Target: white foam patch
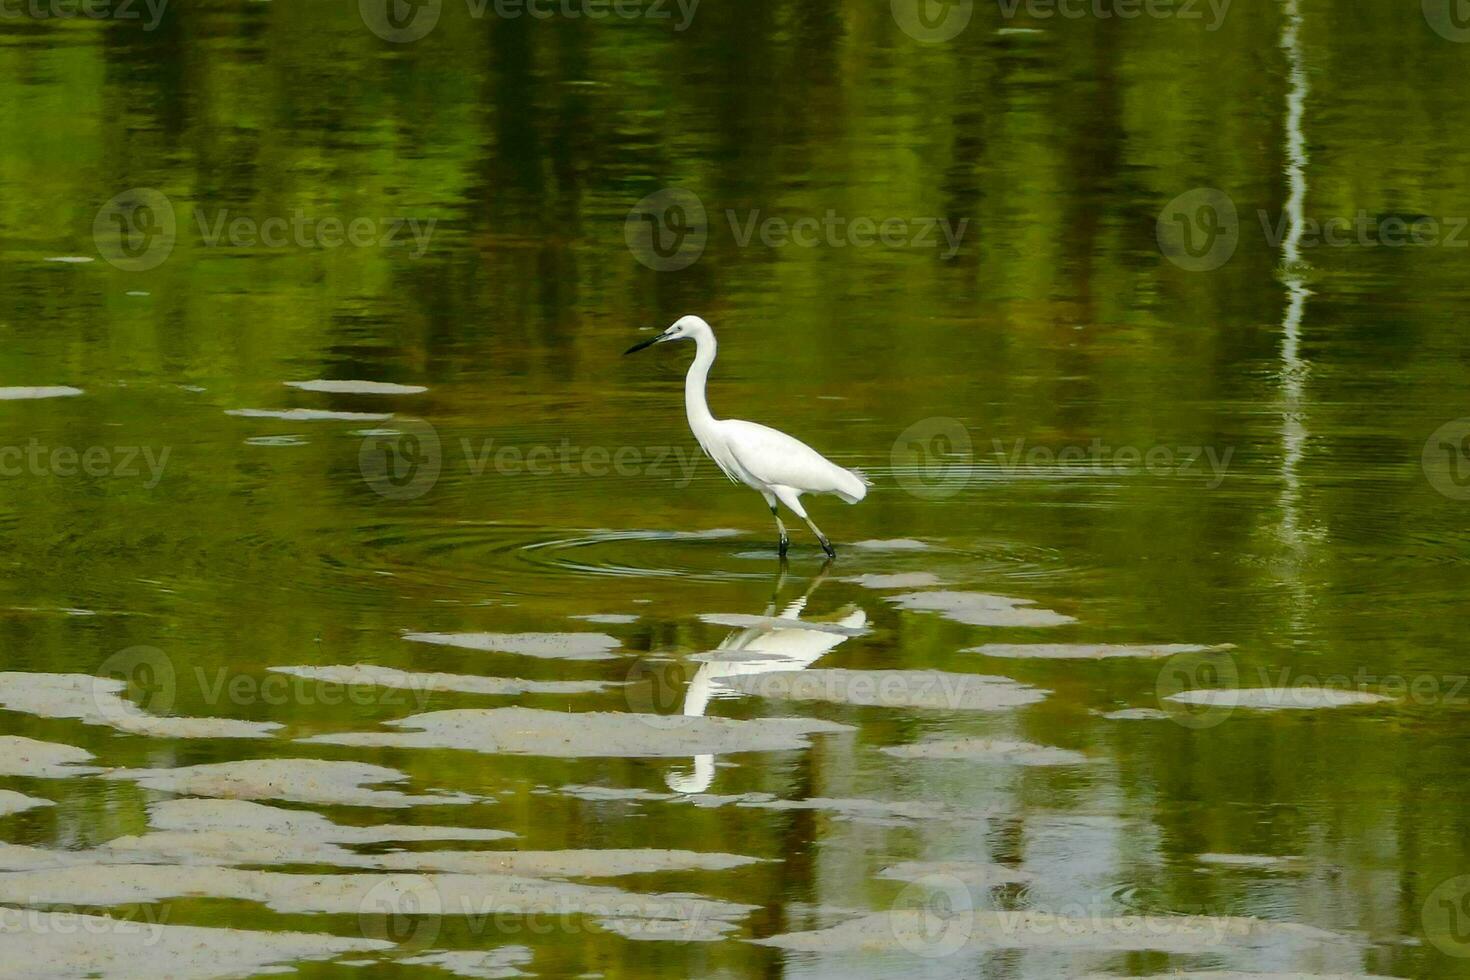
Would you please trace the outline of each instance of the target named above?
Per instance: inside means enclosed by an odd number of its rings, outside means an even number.
[[[533,953],[529,948],[522,946],[507,946],[487,951],[445,951],[426,953],[396,962],[407,965],[436,967],[459,976],[474,978],[478,980],[503,980],[531,975],[518,968],[532,963]]]
[[[1102,713],[1101,717],[1110,720],[1166,720],[1172,717],[1169,713],[1155,708],[1137,707],[1135,708],[1128,708]]]
[[[393,418],[393,413],[366,413],[319,410],[298,408],[287,410],[244,409],[225,410],[226,415],[245,418],[274,419],[290,421],[343,421],[374,422],[387,421]]]
[[[1350,945],[1348,937],[1308,926],[1241,917],[1169,916],[1066,917],[1049,911],[978,911],[947,918],[942,929],[935,930],[933,913],[922,909],[896,909],[868,915],[824,929],[775,936],[751,942],[787,950],[811,952],[934,950],[942,952],[1010,950],[1135,951],[1156,951],[1184,955],[1266,947],[1283,954],[1315,952],[1327,947]]]
[[[885,574],[863,574],[842,580],[875,590],[896,589],[914,589],[931,587],[942,584],[940,579],[932,573],[924,572],[913,572],[909,573]]]
[[[1289,866],[1298,863],[1300,858],[1270,855],[1223,853],[1204,853],[1197,856],[1197,860],[1202,863],[1225,866],[1260,868],[1275,868]]]
[[[1090,762],[1088,757],[1079,752],[1014,740],[962,737],[951,739],[924,741],[906,745],[884,747],[879,751],[897,758],[963,760],[1029,766],[1079,765]]]
[[[1028,872],[998,864],[958,860],[945,861],[908,861],[885,867],[876,876],[881,878],[909,882],[920,882],[941,876],[946,879],[955,879],[966,885],[984,888],[1031,882],[1036,876]]]
[[[102,772],[100,768],[87,765],[94,757],[90,752],[75,746],[41,741],[22,736],[6,735],[0,737],[0,775],[46,778],[65,778]]]
[[[735,923],[723,920],[683,921],[664,919],[609,918],[598,919],[598,924],[607,930],[634,941],[665,941],[682,943],[693,942],[717,942],[724,939],[737,928]]]
[[[914,801],[895,801],[864,798],[812,798],[797,800],[779,798],[769,793],[756,792],[730,795],[660,792],[634,788],[604,787],[580,785],[563,788],[562,793],[591,802],[620,802],[635,803],[672,802],[687,803],[705,809],[729,806],[777,811],[811,811],[824,813],[838,819],[884,826],[906,826],[913,822],[933,820],[957,822],[970,822],[989,813],[976,808],[967,808],[963,813],[937,803]]]
[[[877,551],[924,551],[933,550],[933,546],[925,542],[913,539],[900,538],[898,539],[869,539],[853,543],[851,547],[864,550]]]
[[[382,382],[358,380],[316,380],[283,382],[286,386],[306,391],[335,394],[388,395],[406,395],[422,393],[428,391],[428,387]]]
[[[0,789],[0,816],[6,816],[42,807],[55,806],[54,801],[28,796],[18,792]]]
[[[110,727],[127,733],[172,738],[266,738],[281,725],[274,723],[203,717],[176,717],[152,715],[122,696],[127,686],[123,680],[88,675],[29,672],[0,672],[0,707],[41,717],[73,719],[89,724]]]
[[[55,256],[51,257],[47,257],[42,261],[63,264],[89,264],[95,261],[94,257],[86,256]]]
[[[461,749],[493,754],[516,754],[559,757],[658,757],[800,749],[807,746],[809,735],[853,731],[849,726],[814,719],[772,718],[753,721],[673,715],[645,715],[623,712],[568,712],[511,707],[494,709],[464,709],[426,713],[384,723],[402,731],[334,734],[303,739],[310,743],[372,747]]]
[[[84,393],[81,389],[68,386],[42,386],[38,387],[0,387],[0,400],[30,400],[80,396]]]
[[[103,778],[133,781],[148,789],[175,794],[250,800],[271,800],[318,804],[335,804],[398,808],[419,805],[444,805],[476,802],[476,798],[465,794],[410,795],[394,790],[369,788],[376,785],[403,781],[407,777],[400,771],[386,767],[347,761],[296,758],[243,760],[166,769],[111,770]]]
[[[1328,688],[1296,687],[1276,687],[1252,689],[1199,689],[1167,695],[1164,700],[1187,704],[1262,710],[1307,710],[1377,704],[1392,701],[1389,697],[1368,692]]]
[[[825,633],[846,637],[860,636],[870,632],[866,626],[847,626],[837,623],[801,620],[793,618],[743,614],[701,614],[699,618],[707,624],[743,629],[782,630],[802,630]]]
[[[603,625],[626,625],[638,622],[640,617],[636,615],[626,614],[590,614],[573,616],[571,618]]]
[[[0,959],[8,976],[45,980],[67,980],[88,975],[121,978],[167,977],[171,980],[189,980],[279,972],[297,962],[328,960],[345,953],[358,953],[390,949],[390,942],[288,932],[261,932],[152,923],[62,912],[26,910],[10,910],[0,918]]]
[[[324,876],[231,868],[134,864],[126,865],[81,865],[34,871],[0,872],[0,902],[105,906],[154,903],[187,896],[257,902],[278,913],[359,915],[379,909],[408,910],[427,915],[567,915],[583,914],[638,919],[664,919],[683,922],[742,918],[757,906],[753,906],[685,894],[635,893],[616,888],[498,874],[481,875],[344,873]]]
[[[351,686],[376,686],[420,692],[450,692],[491,695],[548,694],[579,694],[603,691],[612,686],[611,682],[595,681],[544,681],[436,673],[416,673],[368,664],[318,667],[304,666],[272,667],[270,671],[322,682]]]
[[[149,807],[149,826],[160,831],[197,832],[255,831],[275,833],[312,840],[349,844],[374,844],[388,842],[459,841],[491,841],[516,837],[513,832],[496,829],[425,825],[379,825],[363,826],[339,824],[316,812],[289,809],[238,799],[181,799],[156,802]]]
[[[404,634],[404,639],[414,642],[449,646],[477,651],[510,653],[544,658],[578,660],[599,660],[616,659],[610,651],[617,649],[621,644],[615,637],[602,633],[441,633],[412,632]]]
[[[984,644],[964,651],[1000,658],[1070,660],[1100,660],[1120,658],[1154,659],[1165,658],[1184,653],[1213,652],[1233,649],[1233,644],[1204,645],[1198,644],[1167,644],[1145,645],[1119,644]]]
[[[243,441],[247,445],[266,447],[291,447],[309,445],[309,441],[298,435],[280,435],[276,436],[263,436],[247,438]]]
[[[948,591],[929,591],[908,593],[885,598],[904,609],[937,612],[954,621],[969,625],[1005,627],[1047,627],[1075,622],[1072,617],[1034,606],[1033,600],[991,594]]]
[[[721,687],[754,696],[799,701],[825,701],[855,705],[964,711],[999,711],[1044,701],[1049,692],[999,676],[912,670],[809,669],[716,677],[716,683]]]

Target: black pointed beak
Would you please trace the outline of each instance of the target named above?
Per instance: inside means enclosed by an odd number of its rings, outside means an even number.
[[[649,339],[636,344],[632,346],[624,352],[624,356],[647,348],[657,343],[664,337],[662,333]]]

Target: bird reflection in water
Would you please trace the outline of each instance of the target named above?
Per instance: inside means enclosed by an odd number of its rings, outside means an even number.
[[[836,618],[805,622],[843,627],[843,632],[815,629],[800,625],[784,626],[780,620],[799,622],[813,594],[826,579],[831,564],[824,567],[805,592],[777,614],[778,602],[786,577],[784,562],[773,596],[763,615],[774,620],[767,624],[734,630],[722,641],[696,673],[685,693],[682,714],[689,717],[705,717],[711,700],[740,696],[723,682],[732,677],[805,669],[867,625],[867,612],[854,606],[845,607]],[[665,783],[678,793],[702,793],[711,786],[716,772],[713,754],[694,755],[692,772],[669,772]]]

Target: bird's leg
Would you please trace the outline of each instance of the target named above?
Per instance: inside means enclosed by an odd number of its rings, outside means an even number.
[[[789,548],[789,538],[783,522],[780,518],[776,504],[772,503],[770,507],[771,512],[776,522],[779,534],[779,557],[785,558]]]
[[[803,519],[811,530],[816,536],[829,559],[835,558],[836,554],[835,550],[826,536],[815,524],[809,517],[803,516]]]

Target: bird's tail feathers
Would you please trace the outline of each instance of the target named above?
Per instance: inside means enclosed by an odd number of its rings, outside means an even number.
[[[861,469],[851,468],[846,470],[846,475],[851,479],[843,481],[843,485],[838,489],[837,494],[841,499],[850,504],[854,504],[864,499],[868,488],[874,484]]]

